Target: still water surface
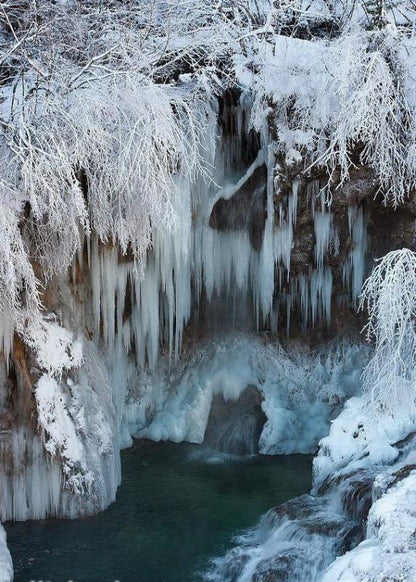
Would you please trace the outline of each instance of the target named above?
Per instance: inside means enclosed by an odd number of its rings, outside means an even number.
[[[136,441],[133,447],[122,452],[122,466],[123,482],[119,489],[116,502],[104,512],[93,517],[76,520],[48,520],[5,524],[15,569],[15,582],[45,581],[56,582],[155,582],[195,582],[200,580],[200,572],[207,569],[210,557],[223,554],[232,544],[232,536],[255,524],[270,507],[309,491],[311,484],[311,457],[298,455],[269,457],[263,456],[240,458],[214,454],[194,445]]]

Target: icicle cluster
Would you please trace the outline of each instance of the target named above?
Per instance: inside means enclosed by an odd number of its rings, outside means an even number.
[[[138,367],[148,364],[154,369],[162,345],[174,359],[180,354],[184,327],[190,320],[192,308],[197,306],[203,296],[208,305],[213,299],[220,302],[230,297],[252,310],[255,327],[266,323],[276,332],[281,311],[286,312],[289,333],[291,311],[296,308],[300,310],[304,328],[322,321],[331,322],[333,272],[325,259],[329,252],[338,253],[339,238],[332,219],[330,202],[314,181],[308,189],[315,234],[315,264],[307,266],[301,275],[291,275],[291,258],[297,219],[300,182],[295,178],[290,195],[275,208],[275,185],[273,179],[275,163],[274,147],[266,131],[262,134],[258,153],[251,165],[236,176],[233,170],[242,153],[242,135],[248,131],[250,103],[242,96],[235,112],[236,125],[230,147],[223,148],[227,137],[220,126],[213,125],[204,150],[205,166],[214,168],[210,181],[200,176],[196,181],[183,176],[178,184],[182,196],[175,198],[174,212],[182,219],[173,230],[159,227],[154,229],[152,246],[142,270],[133,260],[120,256],[115,246],[100,245],[96,236],[88,244],[89,267],[91,275],[94,334],[97,342],[102,338],[108,352],[112,354],[112,368],[118,366],[116,360],[133,351]],[[218,230],[210,226],[210,218],[213,207],[220,199],[229,200],[241,190],[256,170],[264,165],[267,171],[266,192],[266,217],[261,248],[257,251],[253,246],[246,229]],[[351,207],[348,211],[348,226],[352,245],[343,266],[345,291],[354,305],[362,286],[367,246],[366,218],[361,207]],[[215,119],[217,111],[213,108],[210,119]]]
[[[274,155],[277,151],[289,167],[305,160],[328,170],[330,181],[346,182],[351,165],[358,161],[373,168],[385,201],[397,206],[415,184],[416,102],[413,79],[411,16],[406,1],[389,7],[378,30],[361,3],[335,1],[329,8],[326,2],[294,3],[244,0],[237,2],[159,2],[150,11],[145,2],[129,7],[95,1],[81,4],[70,0],[58,3],[12,4],[4,8],[5,28],[0,43],[7,78],[0,90],[1,144],[0,219],[6,222],[0,242],[3,258],[0,267],[0,344],[8,357],[13,329],[23,309],[33,313],[38,307],[36,282],[66,270],[86,236],[97,236],[102,244],[117,244],[124,255],[135,255],[139,273],[119,275],[143,313],[141,322],[135,315],[123,341],[142,344],[139,360],[156,361],[160,332],[172,353],[179,351],[183,326],[190,314],[190,293],[223,294],[234,280],[239,291],[251,294],[257,320],[278,320],[277,303],[289,313],[294,305],[301,304],[304,322],[329,321],[332,278],[324,259],[327,249],[337,241],[329,206],[315,212],[316,264],[294,282],[274,286],[276,268],[282,281],[288,281],[297,205],[297,185],[285,206],[275,211],[272,201]],[[239,175],[232,175],[232,140],[228,140],[224,159],[211,147],[213,123],[211,97],[231,86],[243,88],[252,100],[249,124],[263,134],[266,123],[274,127],[273,141],[264,136],[256,158]],[[230,200],[265,163],[268,169],[268,213],[261,253],[253,250],[245,233],[211,233],[206,225],[217,199]],[[344,266],[344,277],[351,299],[357,296],[362,279],[365,250],[365,217],[352,216],[350,226],[354,249]],[[102,291],[94,290],[95,320],[102,316],[102,297],[112,295],[110,279]],[[105,318],[107,343],[118,326],[114,313]],[[199,179],[215,161],[214,179],[221,188]],[[159,308],[148,309],[148,296],[162,294]],[[330,22],[335,37],[326,42],[320,36]],[[106,266],[94,267],[96,280],[104,281]],[[123,312],[120,287],[117,318]],[[237,127],[249,121],[240,114]],[[33,260],[41,265],[34,276]],[[312,40],[304,40],[305,25]],[[145,269],[148,276],[136,284]],[[77,47],[72,55],[66,47]]]

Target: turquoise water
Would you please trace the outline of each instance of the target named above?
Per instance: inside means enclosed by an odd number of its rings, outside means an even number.
[[[262,514],[272,506],[309,491],[311,484],[311,457],[298,455],[271,457],[260,456],[241,459],[210,454],[197,446],[186,444],[156,443],[138,440],[132,448],[122,452],[123,482],[119,489],[116,502],[106,511],[93,517],[77,520],[50,520],[5,524],[15,567],[15,582],[28,582],[32,580],[56,582],[115,582],[191,582],[201,580],[200,572],[207,569],[210,557],[223,554],[232,544],[232,536],[256,524]]]

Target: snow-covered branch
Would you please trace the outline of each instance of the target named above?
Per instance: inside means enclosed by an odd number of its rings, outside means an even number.
[[[361,299],[361,308],[368,308],[369,320],[365,329],[368,340],[374,338],[375,342],[374,354],[363,374],[364,389],[371,394],[373,401],[379,406],[388,410],[394,410],[396,406],[414,406],[416,392],[416,254],[406,248],[389,253],[378,262],[371,275],[364,284]]]
[[[13,213],[7,225],[13,236],[4,235],[3,272],[9,273],[11,256],[21,255],[20,266],[14,266],[13,276],[5,274],[3,298],[7,292],[13,306],[38,306],[33,263],[41,266],[36,275],[42,280],[68,267],[87,234],[94,232],[103,242],[111,241],[140,261],[144,259],[158,229],[173,230],[179,225],[174,203],[181,196],[180,183],[207,171],[202,156],[213,123],[213,97],[231,85],[253,96],[252,126],[260,131],[272,124],[276,154],[286,156],[287,162],[326,167],[332,187],[346,181],[352,164],[368,164],[375,169],[384,201],[399,205],[416,183],[416,68],[413,62],[415,43],[405,20],[394,19],[388,2],[381,30],[370,22],[371,10],[361,2],[343,1],[200,0],[120,3],[115,0],[79,2],[73,0],[39,3],[10,0],[2,3],[0,45],[3,81],[0,90],[0,151],[3,169],[0,198],[3,214]],[[229,199],[241,185],[241,181],[218,194]],[[411,5],[403,0],[400,11],[411,19]],[[263,161],[258,158],[244,179]]]

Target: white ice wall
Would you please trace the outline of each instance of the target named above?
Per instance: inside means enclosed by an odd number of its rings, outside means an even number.
[[[75,517],[95,513],[106,508],[114,499],[121,478],[119,452],[119,439],[114,405],[108,375],[102,359],[93,343],[79,338],[82,348],[82,364],[60,377],[45,369],[34,387],[37,412],[31,409],[17,411],[16,416],[22,424],[1,432],[0,439],[0,520],[21,520],[51,516]],[[57,351],[52,349],[48,361],[52,361]]]
[[[227,334],[194,345],[184,353],[180,363],[172,368],[161,367],[153,377],[143,378],[143,385],[137,388],[136,395],[127,407],[126,422],[134,435],[155,440],[185,441],[202,444],[204,438],[212,402],[215,395],[221,394],[225,400],[235,401],[248,386],[256,386],[263,398],[262,407],[266,420],[259,442],[260,452],[266,454],[310,453],[314,451],[320,438],[327,434],[331,416],[344,400],[359,390],[361,370],[369,354],[360,345],[336,344],[316,352],[308,352],[299,347],[285,351],[279,344],[273,345],[256,334],[239,333]],[[144,415],[140,402],[146,407],[148,414]]]

